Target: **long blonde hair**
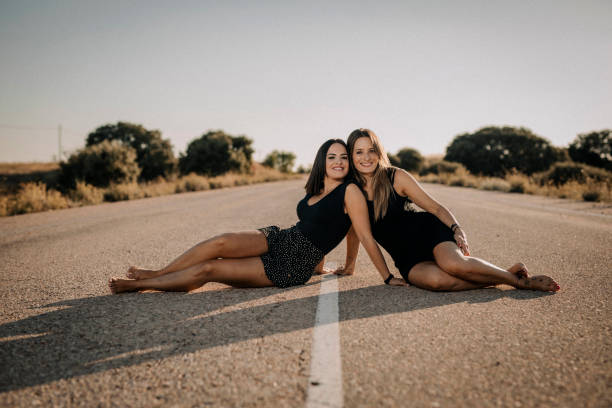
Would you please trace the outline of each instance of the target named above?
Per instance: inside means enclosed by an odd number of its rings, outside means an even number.
[[[352,131],[347,140],[350,169],[355,179],[364,187],[367,181],[356,169],[353,162],[353,154],[356,141],[363,137],[369,138],[378,157],[378,163],[372,178],[372,187],[375,221],[383,218],[386,214],[390,194],[394,191],[388,176],[387,171],[391,166],[386,152],[378,137],[372,130],[362,128]]]

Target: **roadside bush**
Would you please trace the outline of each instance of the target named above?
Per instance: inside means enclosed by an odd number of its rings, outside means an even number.
[[[557,186],[573,181],[581,183],[585,183],[589,180],[608,183],[612,182],[612,173],[605,170],[579,163],[571,162],[564,162],[560,163],[555,163],[548,171],[535,175],[541,184],[553,184]]]
[[[231,171],[246,173],[251,169],[253,148],[251,148],[252,140],[244,136],[233,137],[219,130],[217,131],[210,131],[189,143],[186,153],[181,155],[179,159],[179,167],[182,174],[194,173],[209,176],[216,176]]]
[[[509,192],[516,193],[522,193],[531,194],[535,193],[539,186],[534,182],[533,178],[517,172],[513,172],[507,174],[505,178],[510,185]]]
[[[88,184],[82,181],[77,181],[75,189],[70,191],[70,197],[72,201],[86,205],[93,205],[98,204],[104,201],[104,190]]]
[[[0,196],[0,217],[9,215],[9,201],[8,197],[4,196]]]
[[[453,173],[444,173],[440,179],[450,186],[455,186],[477,188],[478,186],[478,179],[469,173],[466,169],[461,166],[461,168],[459,168]]]
[[[587,134],[580,134],[569,146],[569,155],[574,161],[601,168],[612,171],[612,130],[606,129],[604,130],[591,132]]]
[[[105,187],[112,183],[122,183],[135,181],[140,173],[140,169],[136,161],[136,152],[130,147],[124,146],[117,142],[104,141],[104,142],[87,147],[78,151],[69,157],[68,161],[60,163],[61,171],[60,181],[63,186],[72,189],[76,188],[76,181],[81,180],[96,187]]]
[[[311,166],[308,166],[306,167],[302,165],[301,165],[297,167],[296,173],[301,174],[306,174],[310,173],[311,170]]]
[[[407,171],[412,172],[418,172],[422,166],[425,160],[418,150],[411,148],[404,148],[399,150],[396,155],[399,160],[399,167]]]
[[[600,191],[596,190],[587,190],[582,193],[582,197],[584,201],[595,202],[593,201],[598,201],[600,198]]]
[[[282,151],[274,150],[266,156],[265,160],[262,163],[264,166],[279,170],[284,173],[288,173],[292,171],[296,157],[294,153],[286,151]]]
[[[191,173],[178,179],[176,183],[176,192],[198,191],[207,190],[211,188],[210,184],[207,178],[203,176],[198,175],[194,173]]]
[[[70,203],[61,193],[55,190],[47,190],[47,186],[43,183],[35,182],[37,183],[25,183],[21,185],[21,189],[16,195],[13,203],[10,203],[7,213],[12,214],[21,214],[40,211],[57,209],[68,208]]]
[[[388,158],[391,165],[395,167],[399,167],[401,166],[401,162],[398,156],[394,154],[388,153],[387,154]]]
[[[424,167],[420,171],[420,175],[434,174],[438,175],[444,173],[454,173],[460,169],[465,170],[465,167],[459,163],[442,160],[433,160],[426,163]]]
[[[143,126],[126,122],[119,122],[115,124],[110,124],[99,127],[88,135],[87,139],[86,146],[92,146],[107,141],[111,142],[116,141],[127,147],[133,148],[136,153],[136,161],[141,170],[139,177],[140,180],[147,181],[153,180],[160,176],[167,178],[177,171],[177,161],[174,155],[170,141],[162,138],[160,130],[147,130]]]
[[[112,184],[106,189],[104,195],[104,200],[112,202],[117,201],[129,200],[142,198],[144,197],[144,193],[140,187],[135,181],[130,183]]]
[[[176,181],[169,181],[163,178],[164,177],[159,177],[157,180],[145,183],[140,185],[143,193],[144,197],[154,197],[168,195],[176,193]]]
[[[532,133],[529,129],[510,127],[484,127],[472,134],[468,133],[456,136],[447,148],[444,160],[462,163],[472,174],[501,177],[513,169],[524,174],[530,175],[536,172],[545,170],[560,157],[558,151],[551,145],[549,141]]]
[[[509,192],[511,186],[505,179],[499,178],[491,177],[493,178],[485,178],[480,185],[480,189],[492,191],[496,191]]]

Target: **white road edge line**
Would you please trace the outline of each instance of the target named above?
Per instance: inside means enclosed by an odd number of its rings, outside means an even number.
[[[319,295],[312,344],[310,373],[306,408],[333,407],[343,407],[343,392],[342,369],[340,353],[338,293],[338,281],[336,275],[331,274],[323,277]]]

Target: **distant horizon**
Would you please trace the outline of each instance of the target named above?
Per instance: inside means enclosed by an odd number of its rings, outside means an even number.
[[[58,151],[57,125],[63,125],[62,146],[68,152],[84,147],[86,135],[104,124],[126,121],[159,130],[172,143],[176,155],[185,150],[188,143],[210,129],[220,129],[231,135],[243,134],[254,140],[255,160],[261,161],[274,149],[295,152],[297,165],[311,163],[319,145],[328,138],[346,138],[354,128],[365,127],[375,130],[389,153],[410,146],[425,155],[442,154],[455,136],[489,126],[525,127],[557,146],[566,146],[580,134],[612,128],[612,23],[612,2],[606,0],[507,2],[479,0],[423,2],[413,1],[262,2],[257,4],[230,0],[223,3],[189,0],[174,4],[159,0],[88,2],[61,0],[54,2],[0,2],[0,86],[5,97],[0,99],[0,162],[49,162]]]

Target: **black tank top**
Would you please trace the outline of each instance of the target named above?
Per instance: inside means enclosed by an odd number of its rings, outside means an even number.
[[[296,226],[304,236],[325,254],[329,253],[333,249],[339,244],[346,235],[350,227],[351,223],[349,216],[344,211],[344,200],[346,187],[353,182],[349,181],[342,183],[324,197],[312,205],[308,205],[307,202],[313,195],[308,194],[297,204],[297,213],[299,220]]]
[[[397,265],[399,256],[407,250],[404,238],[402,236],[403,230],[401,227],[406,219],[407,205],[407,203],[413,202],[406,197],[400,196],[393,187],[394,179],[396,168],[391,167],[386,171],[392,186],[392,191],[389,197],[387,211],[385,216],[376,221],[374,217],[374,205],[373,201],[367,201],[371,227],[372,227],[372,234],[375,239],[392,257]]]

